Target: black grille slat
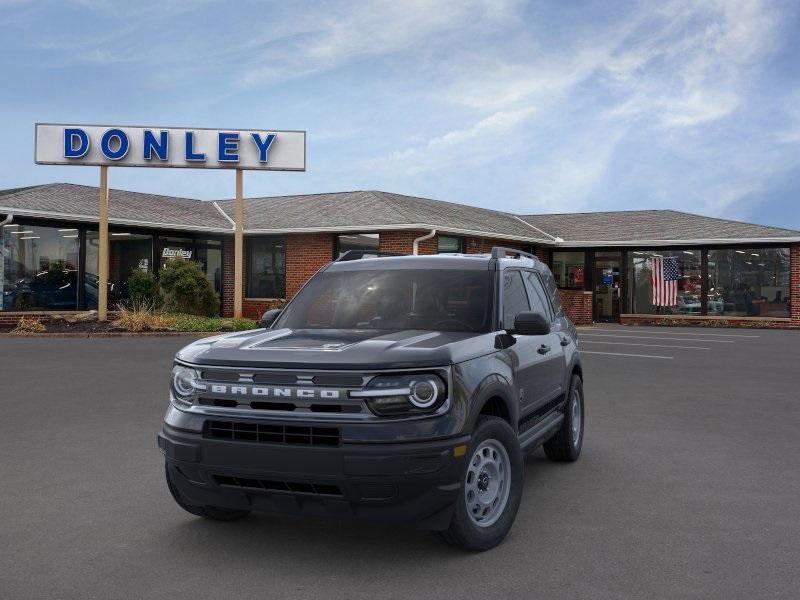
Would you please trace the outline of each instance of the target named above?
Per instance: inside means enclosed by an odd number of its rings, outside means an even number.
[[[314,495],[321,496],[342,497],[343,493],[338,485],[326,483],[292,482],[288,481],[262,480],[251,478],[226,476],[222,475],[212,475],[215,482],[218,486],[239,488],[250,491],[254,490],[259,491]]]
[[[204,434],[206,438],[253,442],[321,446],[339,446],[341,441],[340,430],[335,427],[321,427],[254,423],[234,421],[207,421]]]

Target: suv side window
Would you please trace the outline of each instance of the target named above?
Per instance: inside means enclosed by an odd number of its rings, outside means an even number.
[[[544,284],[545,289],[550,299],[552,307],[556,316],[559,317],[563,317],[564,313],[560,298],[560,294],[555,279],[551,273],[549,272],[541,276]]]
[[[537,273],[529,271],[524,271],[524,277],[531,302],[532,310],[541,314],[552,322],[554,315],[547,298],[547,295],[543,288],[541,281]]]
[[[513,329],[516,315],[521,312],[530,310],[528,295],[525,288],[520,271],[514,270],[507,270],[503,272],[503,327],[506,329]]]

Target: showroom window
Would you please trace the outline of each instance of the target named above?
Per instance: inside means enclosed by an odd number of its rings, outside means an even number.
[[[716,248],[708,251],[708,314],[729,316],[790,318],[790,248]]]
[[[565,251],[567,252],[554,251],[552,254],[552,270],[557,286],[562,289],[574,289],[583,290],[585,282],[585,252],[581,251]]]
[[[437,239],[438,244],[437,251],[439,254],[456,253],[464,253],[464,239],[460,237],[450,236],[443,236],[439,235]]]
[[[247,298],[285,298],[285,242],[283,238],[277,237],[247,238],[247,250],[246,254],[247,262]]]
[[[631,304],[631,312],[635,314],[671,314],[698,315],[702,314],[702,258],[700,249],[672,250],[662,250],[634,250],[629,253],[629,284]]]
[[[379,234],[365,233],[356,234],[339,235],[337,239],[337,257],[348,251],[355,250],[359,250],[377,253],[379,250]]]
[[[2,255],[0,279],[0,290],[3,310],[75,310],[78,306],[79,233],[77,229],[66,227],[47,227],[19,224],[9,224],[2,227]]]
[[[219,240],[202,240],[198,239],[196,247],[197,253],[197,260],[216,293],[221,297],[222,295],[222,242]]]
[[[133,232],[112,230],[109,234],[108,304],[112,309],[129,298],[128,280],[135,269],[153,273],[153,235]],[[84,301],[87,308],[97,308],[98,288],[99,233],[94,230],[87,230],[85,236],[86,246],[84,264]]]

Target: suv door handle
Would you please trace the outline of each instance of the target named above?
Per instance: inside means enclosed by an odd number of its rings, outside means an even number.
[[[537,352],[543,355],[549,352],[550,352],[551,348],[550,346],[543,344],[538,348]]]

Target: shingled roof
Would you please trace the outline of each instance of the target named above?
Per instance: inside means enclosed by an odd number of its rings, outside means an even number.
[[[522,219],[554,236],[576,245],[630,245],[653,242],[668,244],[709,241],[726,242],[745,242],[752,240],[783,239],[787,238],[800,239],[800,231],[765,226],[668,210],[640,210],[632,211],[522,215]]]
[[[211,202],[192,199],[111,189],[109,193],[109,222],[116,224],[148,226],[169,229],[185,229],[203,231],[229,231],[232,225]],[[98,220],[98,187],[61,183],[56,183],[0,191],[0,211],[22,215],[94,222]]]
[[[746,243],[750,241],[800,241],[800,231],[758,225],[667,210],[525,215],[519,217],[510,213],[448,202],[377,191],[353,191],[309,195],[251,198],[245,200],[245,232],[250,233],[281,233],[322,231],[353,232],[436,229],[444,233],[500,238],[549,245],[579,246],[702,243]],[[234,200],[215,202],[110,189],[109,218],[111,224],[224,233],[232,232]],[[0,212],[11,212],[17,215],[89,222],[97,222],[98,187],[57,183],[0,190]]]
[[[255,232],[310,231],[354,231],[388,229],[437,229],[444,232],[472,235],[493,236],[532,242],[550,242],[550,238],[510,213],[435,200],[377,191],[354,191],[320,194],[246,199],[245,230]],[[217,203],[232,219],[234,215],[234,200],[226,200]]]

